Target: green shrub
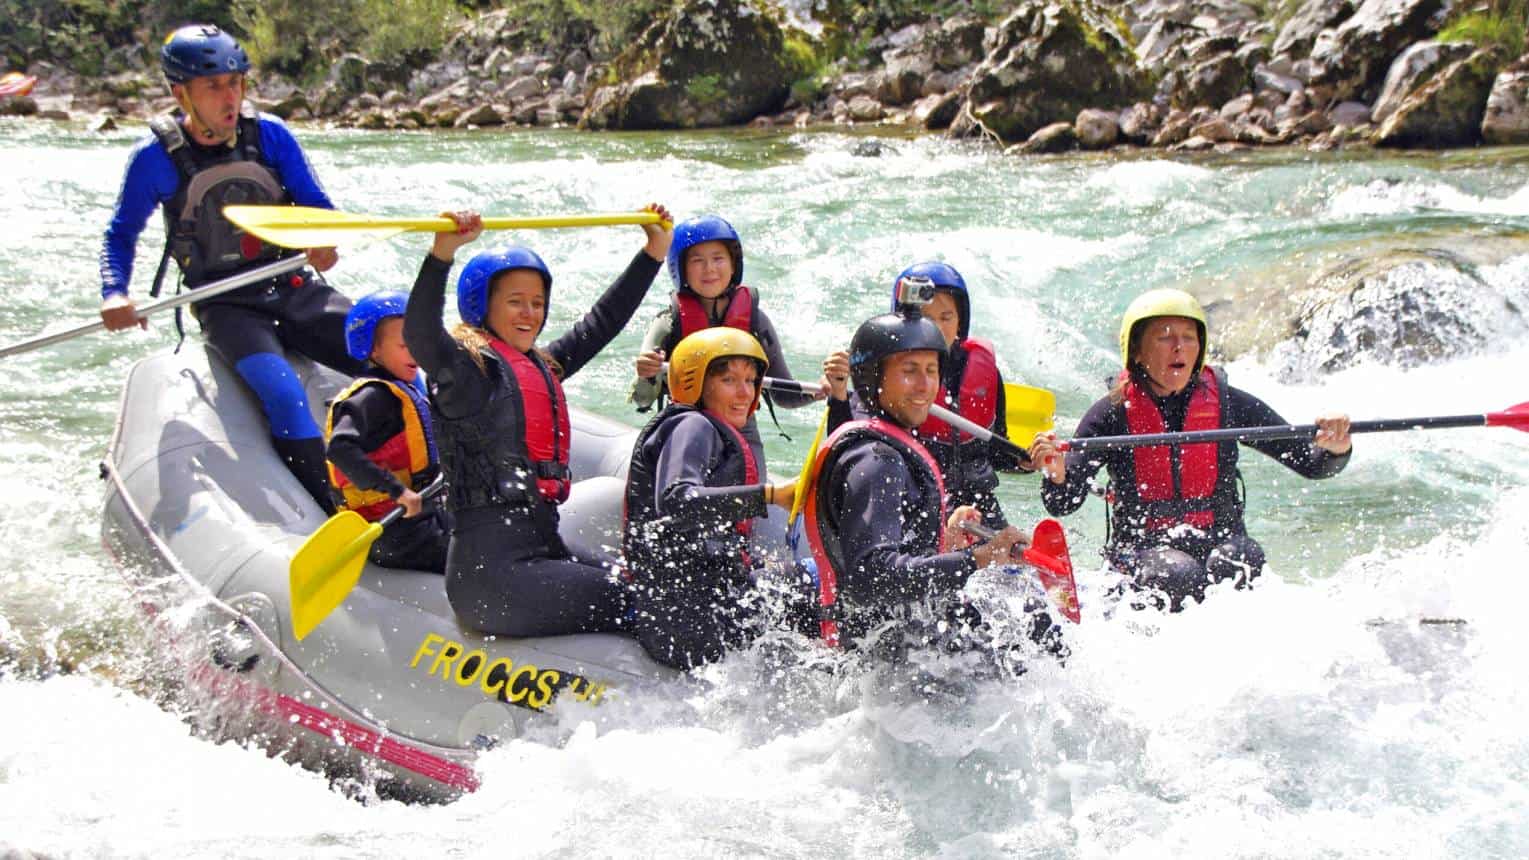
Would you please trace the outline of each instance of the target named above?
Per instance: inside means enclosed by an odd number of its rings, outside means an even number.
[[[1529,17],[1529,0],[1494,0],[1488,8],[1464,12],[1448,23],[1437,35],[1437,41],[1460,41],[1469,42],[1481,47],[1496,47],[1502,49],[1508,57],[1515,58],[1524,54],[1526,45],[1526,21]]]
[[[455,0],[360,0],[360,12],[370,24],[365,35],[363,53],[372,60],[412,62],[432,56],[439,51],[453,28],[459,24],[462,16]]]

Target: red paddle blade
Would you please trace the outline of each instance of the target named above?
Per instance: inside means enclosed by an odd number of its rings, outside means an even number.
[[[1523,432],[1529,432],[1529,402],[1524,402],[1511,407],[1501,412],[1487,413],[1485,417],[1485,426],[1500,426],[1511,427]]]
[[[1035,527],[1030,546],[1023,553],[1024,560],[1037,569],[1040,581],[1050,598],[1070,621],[1078,624],[1081,620],[1080,606],[1068,547],[1064,530],[1057,520],[1048,518],[1040,521]]]

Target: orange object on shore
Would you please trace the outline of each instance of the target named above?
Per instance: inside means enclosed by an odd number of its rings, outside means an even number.
[[[0,97],[23,96],[30,94],[37,80],[36,76],[28,76],[19,72],[11,71],[0,77]]]

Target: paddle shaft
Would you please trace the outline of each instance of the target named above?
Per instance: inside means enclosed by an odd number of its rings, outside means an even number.
[[[248,285],[273,278],[300,269],[308,263],[304,256],[296,255],[188,291],[138,308],[137,317],[143,320],[152,314],[211,298]],[[98,319],[89,323],[0,348],[0,357],[26,352],[69,340],[82,335],[105,329],[105,323]]]
[[[1059,449],[1071,452],[1125,448],[1147,445],[1176,445],[1230,441],[1240,442],[1314,437],[1320,428],[1314,424],[1299,425],[1277,425],[1248,428],[1226,428],[1213,430],[1082,438],[1059,443]],[[1486,426],[1489,422],[1487,414],[1367,420],[1350,422],[1350,434]]]
[[[445,485],[445,477],[443,471],[423,490],[419,494],[421,498],[427,500],[444,489]],[[402,505],[397,505],[380,519],[377,524],[381,528],[385,528],[403,516],[405,512]]]

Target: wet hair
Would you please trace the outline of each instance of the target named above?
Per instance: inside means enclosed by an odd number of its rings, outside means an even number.
[[[491,350],[489,333],[486,329],[460,322],[449,334],[464,348],[482,373],[487,374],[486,362],[484,356],[485,351]],[[560,380],[564,378],[564,368],[551,354],[539,347],[534,347],[531,351],[541,358],[555,377]]]

